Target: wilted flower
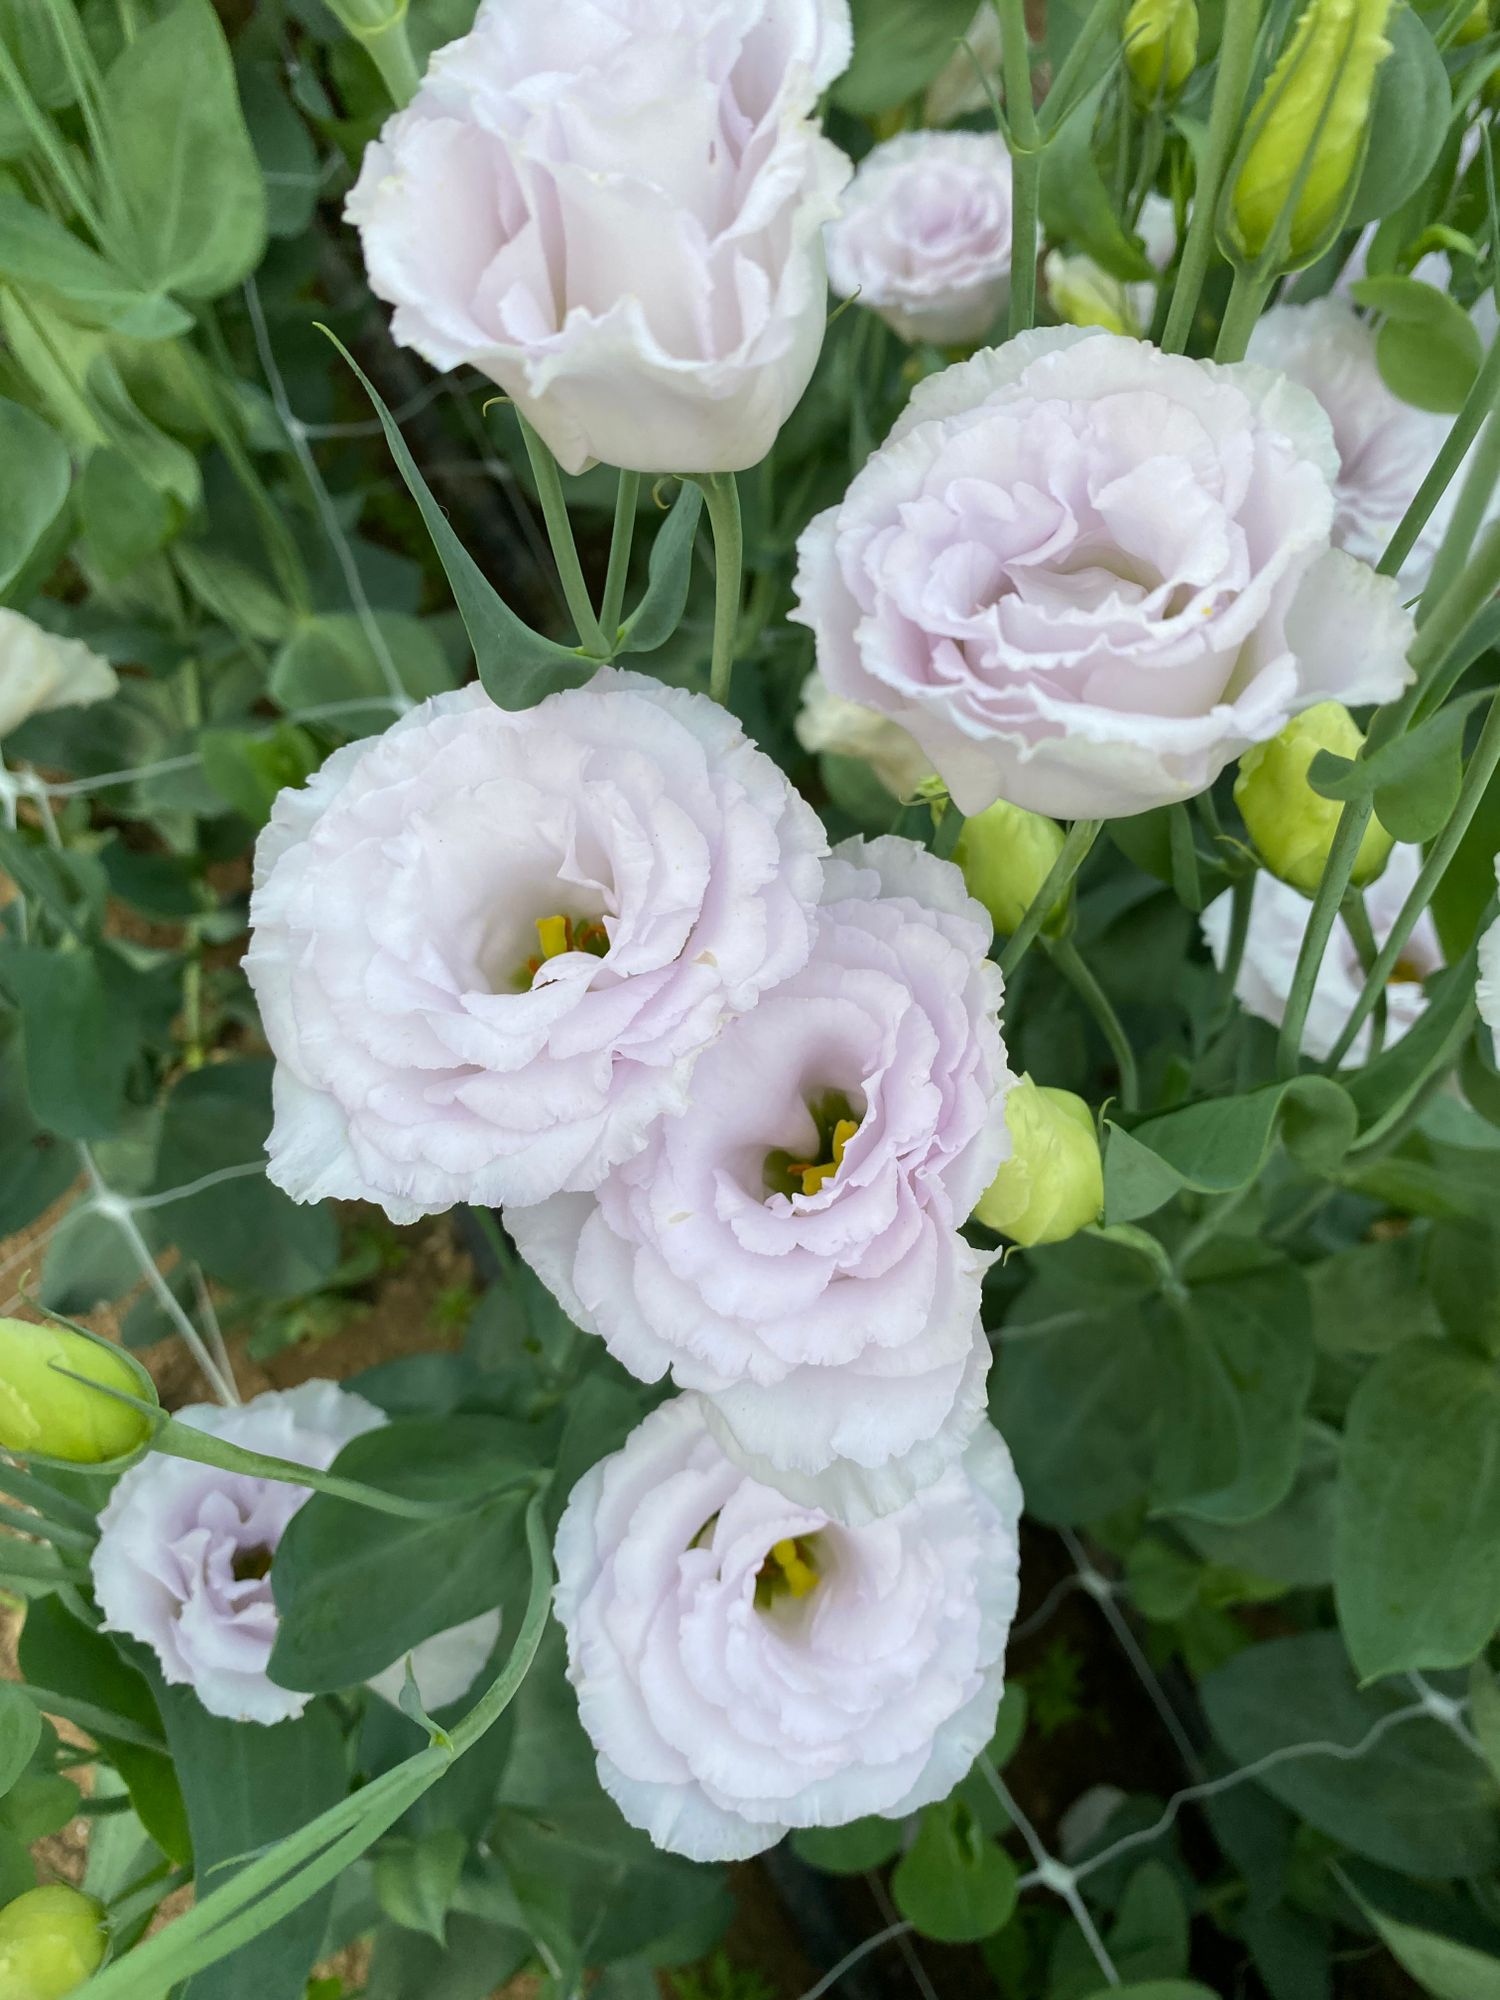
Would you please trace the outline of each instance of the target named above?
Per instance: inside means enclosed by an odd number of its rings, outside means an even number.
[[[1022,1076],[1006,1096],[1006,1116],[1012,1151],[976,1208],[976,1219],[1025,1248],[1062,1241],[1097,1221],[1104,1203],[1102,1159],[1094,1114],[1083,1098],[1060,1088],[1036,1085],[1029,1076]]]
[[[698,1064],[689,1108],[655,1127],[646,1149],[588,1196],[566,1196],[508,1216],[516,1243],[579,1324],[602,1335],[614,1356],[641,1378],[709,1392],[708,1418],[730,1453],[767,1481],[848,1519],[897,1506],[951,1462],[981,1414],[989,1350],[977,1318],[984,1259],[957,1234],[1006,1152],[1003,1094],[1010,1081],[997,1019],[1002,979],[985,955],[991,928],[953,867],[903,839],[846,842],[828,864],[824,905],[809,965],[729,1026]]]
[[[1363,747],[1364,737],[1346,708],[1336,702],[1321,703],[1292,720],[1275,738],[1248,751],[1241,761],[1233,794],[1256,848],[1272,872],[1311,898],[1319,886],[1343,809],[1340,803],[1315,792],[1307,778],[1314,758],[1323,750],[1353,760]],[[1390,854],[1393,839],[1373,816],[1359,847],[1350,879],[1359,888],[1378,877]]]
[[[921,382],[890,437],[854,479],[842,503],[815,518],[800,539],[796,617],[815,631],[820,666],[833,692],[884,711],[917,737],[966,814],[999,798],[1062,818],[1122,816],[1196,795],[1235,757],[1317,700],[1382,701],[1404,686],[1412,627],[1394,583],[1328,546],[1337,463],[1326,418],[1308,393],[1252,365],[1214,366],[1105,333],[1063,328],[1029,333]]]
[[[524,1202],[592,1184],[642,1145],[652,1120],[684,1103],[690,1067],[722,1022],[806,962],[825,841],[815,816],[727,713],[708,699],[606,668],[586,688],[557,693],[527,711],[500,710],[476,685],[426,702],[377,738],[338,750],[302,790],[282,792],[258,845],[247,969],[277,1061],[269,1175],[296,1198],[366,1197],[399,1221],[466,1202]]]
[[[110,1391],[152,1402],[156,1396],[146,1372],[117,1346],[62,1326],[0,1318],[0,1449],[81,1464],[100,1464],[132,1454],[148,1441],[154,1428],[151,1419]]]
[[[1122,280],[1110,274],[1089,255],[1051,250],[1043,262],[1043,276],[1050,304],[1060,319],[1078,327],[1097,327],[1109,332],[1142,336],[1150,330],[1157,306],[1158,284],[1151,280]],[[1135,227],[1146,257],[1159,273],[1172,261],[1177,241],[1176,213],[1172,201],[1154,192],[1147,196]]]
[[[0,1909],[0,2000],[66,2000],[102,1963],[109,1938],[103,1907],[98,1902],[69,1885],[57,1882],[27,1891]]]
[[[965,821],[952,855],[971,894],[984,906],[1000,934],[1009,936],[1017,930],[1063,850],[1064,835],[1056,820],[999,801]],[[1046,920],[1050,929],[1067,907],[1066,893]]]
[[[1263,872],[1255,877],[1247,943],[1235,990],[1239,1003],[1249,1012],[1279,1027],[1283,1018],[1311,905],[1304,894]],[[1309,1007],[1302,1040],[1302,1053],[1319,1060],[1329,1055],[1363,988],[1364,972],[1354,939],[1341,916],[1335,922]],[[1413,1026],[1427,1004],[1421,983],[1443,964],[1442,951],[1430,912],[1423,912],[1388,982],[1385,1045],[1390,1046]],[[1366,908],[1377,946],[1384,942],[1417,878],[1422,858],[1416,846],[1396,845],[1384,873],[1365,893]],[[1227,892],[1208,906],[1201,919],[1203,933],[1216,964],[1224,964],[1230,927],[1230,896]],[[1344,1061],[1352,1067],[1366,1060],[1372,1043],[1372,1024],[1367,1020],[1358,1032]]]
[[[279,1623],[269,1573],[281,1537],[311,1490],[174,1457],[150,1456],[122,1475],[100,1515],[100,1534],[92,1560],[94,1590],[107,1629],[127,1634],[153,1649],[167,1683],[190,1685],[207,1712],[230,1719],[271,1724],[300,1715],[312,1697],[278,1686],[266,1674]],[[290,1390],[267,1392],[236,1408],[197,1404],[175,1412],[175,1421],[247,1449],[325,1471],[349,1441],[386,1423],[386,1414],[355,1392],[315,1379]],[[491,1649],[499,1628],[498,1611],[434,1636],[412,1650],[412,1666],[423,1701],[431,1710],[461,1697]],[[399,1693],[405,1665],[398,1662],[380,1691]]]
[[[112,666],[80,641],[59,637],[14,610],[0,608],[0,740],[12,732],[35,713],[91,703],[111,697],[119,681]]]
[[[742,468],[762,458],[807,383],[821,347],[827,310],[821,235],[851,168],[810,116],[820,93],[849,61],[850,29],[846,0],[749,0],[729,11],[680,0],[576,0],[521,6],[487,0],[471,33],[437,53],[415,98],[368,148],[345,213],[359,227],[371,288],[395,307],[393,334],[439,368],[476,367],[508,393],[570,472],[597,459],[642,470],[701,472]]]
[[[1285,375],[1315,395],[1331,421],[1339,459],[1332,538],[1335,546],[1371,563],[1377,562],[1441,449],[1453,422],[1450,416],[1422,410],[1401,400],[1386,386],[1378,368],[1373,326],[1344,299],[1329,297],[1308,304],[1275,306],[1258,324],[1249,344],[1249,358]],[[1400,572],[1402,595],[1409,598],[1422,591],[1463,484],[1461,472],[1437,503]],[[1499,500],[1490,502],[1491,517],[1500,507]]]
[[[875,310],[904,340],[963,345],[980,339],[993,325],[1009,297],[1012,232],[1012,171],[1008,148],[998,133],[911,131],[875,147],[860,164],[844,198],[842,213],[827,229],[828,275],[833,292]]]
[[[816,668],[804,682],[794,728],[799,743],[810,753],[829,753],[865,762],[895,799],[902,800],[912,797],[924,780],[932,776],[930,761],[909,733],[877,710],[864,707],[833,694]]]
[[[604,1788],[658,1847],[702,1860],[743,1858],[771,1846],[790,1826],[836,1826],[870,1813],[897,1817],[948,1795],[991,1736],[1002,1686],[1004,1648],[1017,1597],[1019,1490],[1004,1443],[986,1423],[958,1462],[904,1510],[861,1528],[842,1527],[751,1479],[720,1450],[701,1397],[683,1396],[654,1411],[617,1452],[592,1468],[575,1488],[557,1534],[556,1612],[567,1634],[569,1669]]]

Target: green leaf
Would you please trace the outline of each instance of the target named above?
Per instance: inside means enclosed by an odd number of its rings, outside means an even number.
[[[0,1028],[0,1237],[10,1237],[26,1227],[64,1194],[78,1173],[78,1162],[74,1148],[49,1134],[36,1119],[28,1104],[16,1037]]]
[[[1371,796],[1377,818],[1398,841],[1416,843],[1430,839],[1448,822],[1462,780],[1462,752],[1465,726],[1475,705],[1490,698],[1489,689],[1450,703],[1424,722],[1358,762],[1320,750],[1309,769],[1309,783],[1324,797],[1341,801]]]
[[[373,711],[387,710],[394,695],[402,694],[417,702],[454,686],[452,670],[430,629],[419,621],[400,613],[376,612],[369,623],[353,614],[328,614],[306,620],[298,626],[277,655],[271,669],[269,692],[285,709],[297,710],[368,702]],[[338,717],[345,726],[352,726],[352,718]]]
[[[179,0],[169,13],[138,28],[110,67],[104,79],[103,102],[111,184],[123,204],[132,268],[149,289],[196,299],[214,299],[242,281],[259,264],[267,242],[264,185],[242,114],[228,45],[209,0]]]
[[[472,1511],[433,1521],[399,1519],[317,1493],[293,1519],[278,1548],[271,1576],[282,1621],[269,1669],[283,1686],[319,1691],[351,1686],[380,1671],[428,1637],[494,1607],[526,1572],[522,1527],[524,1496],[515,1486],[497,1495],[496,1489],[529,1465],[527,1437],[518,1426],[494,1417],[462,1416],[431,1419],[399,1419],[348,1444],[334,1465],[339,1474],[418,1497],[472,1498]],[[422,1578],[420,1591],[392,1587],[401,1578]]]
[[[1269,1512],[1290,1492],[1300,1459],[1302,1424],[1315,1370],[1311,1302],[1305,1279],[1289,1260],[1280,1259],[1194,1286],[1180,1311],[1160,1313],[1156,1327],[1157,1383],[1163,1402],[1163,1424],[1151,1492],[1154,1507],[1229,1523],[1251,1521]]]
[[[7,1794],[27,1767],[41,1739],[42,1721],[36,1706],[20,1688],[9,1682],[0,1683],[0,1796]]]
[[[1453,1065],[1470,1032],[1474,1011],[1474,958],[1472,949],[1464,958],[1433,975],[1426,983],[1427,1005],[1412,1028],[1378,1056],[1341,1078],[1360,1118],[1360,1147],[1370,1144],[1402,1113],[1434,1074]],[[1358,1150],[1351,1155],[1351,1164],[1358,1164]]]
[[[801,1829],[792,1834],[792,1849],[799,1859],[823,1871],[838,1876],[856,1876],[884,1866],[902,1849],[903,1823],[900,1819],[871,1816],[836,1827],[816,1827]]]
[[[1376,338],[1376,357],[1381,376],[1392,393],[1415,407],[1432,412],[1457,413],[1472,387],[1483,358],[1483,344],[1472,318],[1453,298],[1413,277],[1387,276],[1359,279],[1349,289],[1358,303],[1382,315]]]
[[[1216,1195],[1234,1192],[1258,1178],[1279,1136],[1299,1161],[1313,1171],[1330,1172],[1339,1164],[1356,1132],[1355,1112],[1343,1087],[1325,1078],[1306,1076],[1263,1087],[1237,1096],[1207,1101],[1147,1121],[1125,1136],[1129,1143],[1119,1146],[1120,1128],[1110,1125],[1105,1162],[1106,1218],[1111,1225],[1136,1220],[1155,1211],[1181,1189]]]
[[[641,653],[657,649],[679,628],[691,583],[693,554],[703,497],[702,490],[694,481],[684,481],[663,523],[657,530],[648,561],[648,582],[640,601],[622,628],[619,644],[620,654]]]
[[[1040,204],[1048,235],[1087,253],[1113,277],[1128,282],[1152,282],[1157,276],[1138,239],[1127,233],[1118,218],[1115,205],[1106,189],[1093,150],[1094,126],[1105,86],[1101,84],[1078,106],[1047,145],[1042,157]]]
[[[67,446],[42,419],[18,404],[0,397],[0,462],[6,469],[0,484],[0,603],[41,581],[35,570],[62,553],[57,531],[68,504],[71,470]]]
[[[403,1927],[430,1935],[440,1946],[445,1940],[446,1918],[456,1892],[467,1849],[465,1836],[455,1828],[439,1829],[418,1840],[393,1841],[377,1855],[374,1870],[374,1892],[386,1916]]]
[[[289,1297],[313,1290],[331,1274],[338,1261],[338,1225],[330,1207],[296,1204],[263,1176],[264,1148],[270,1128],[272,1063],[265,1057],[213,1063],[179,1077],[166,1101],[152,1192],[163,1193],[242,1166],[254,1169],[152,1210],[144,1218],[184,1255],[226,1284],[262,1295]]]
[[[23,288],[40,286],[57,294],[71,308],[71,316],[82,324],[101,327],[146,340],[171,337],[192,327],[192,316],[160,292],[143,292],[130,278],[46,213],[15,194],[0,190],[0,276]]]
[[[1427,1231],[1422,1269],[1438,1319],[1455,1341],[1490,1359],[1500,1355],[1500,1233],[1495,1228],[1438,1220]]]
[[[1099,1988],[1089,1994],[1088,2000],[1217,2000],[1211,1990],[1194,1981],[1193,1980],[1158,1980]]]
[[[277,63],[261,60],[241,67],[240,94],[247,126],[266,183],[267,223],[271,237],[298,237],[312,222],[324,181],[316,145],[283,86]]]
[[[1339,1616],[1355,1664],[1364,1676],[1465,1665],[1481,1651],[1500,1619],[1500,1377],[1493,1364],[1446,1342],[1409,1341],[1378,1360],[1355,1391],[1346,1422],[1335,1544],[1335,1593]]]
[[[1014,1863],[1004,1850],[983,1836],[965,1805],[952,1800],[924,1810],[914,1840],[891,1876],[891,1893],[897,1909],[922,1935],[947,1944],[971,1943],[992,1935],[1006,1924],[1016,1907],[1018,1874]]]
[[[970,28],[975,12],[969,0],[850,0],[854,31],[854,58],[830,91],[833,101],[843,109],[864,116],[880,113],[922,91],[944,66]]]
[[[1272,1640],[1247,1648],[1202,1681],[1200,1692],[1214,1735],[1236,1764],[1263,1764],[1256,1781],[1318,1829],[1359,1855],[1406,1873],[1444,1880],[1488,1871],[1500,1856],[1499,1790],[1483,1762],[1442,1723],[1422,1713],[1394,1725],[1388,1719],[1413,1703],[1407,1684],[1359,1689],[1338,1632],[1318,1631]]]
[[[271,645],[282,645],[296,628],[296,613],[276,586],[258,570],[221,549],[180,538],[173,550],[173,568],[195,600],[234,632]],[[358,671],[376,696],[385,695],[388,683],[377,672],[372,679],[364,662],[371,645],[367,636],[362,646],[351,647],[359,663]]]
[[[1337,1865],[1335,1875],[1404,1970],[1435,2000],[1500,2000],[1500,1932],[1472,1909],[1393,1876],[1356,1864]]]
[[[383,400],[345,347],[330,333],[329,338],[359,379],[373,405],[398,468],[419,509],[446,574],[475,655],[480,678],[490,698],[502,707],[514,709],[529,707],[559,688],[581,686],[597,672],[599,664],[536,633],[511,611],[478,568],[430,492]]]
[[[224,802],[258,829],[268,821],[274,800],[284,788],[302,785],[321,762],[321,751],[308,733],[298,725],[284,722],[268,733],[225,729],[204,730],[197,739],[204,778]]]
[[[33,1115],[46,1130],[73,1139],[92,1139],[115,1131],[123,1111],[125,1079],[138,1047],[131,973],[110,947],[56,950],[34,945],[0,944],[0,987],[17,1007],[22,1017],[28,1098]]]
[[[1344,226],[1350,230],[1388,215],[1417,190],[1436,164],[1446,139],[1452,99],[1447,72],[1432,35],[1408,7],[1394,8],[1385,28],[1393,50],[1377,73],[1376,92],[1370,115],[1370,136],[1358,184]]]
[[[315,1702],[298,1718],[273,1725],[230,1721],[207,1713],[191,1689],[157,1686],[157,1696],[174,1761],[182,1780],[194,1850],[196,1891],[200,1900],[271,1843],[295,1832],[344,1797],[349,1782],[341,1732],[331,1704]],[[186,1984],[182,2000],[302,2000],[312,1965],[319,1955],[333,1893],[330,1887]]]
[[[169,541],[173,528],[173,507],[168,497],[144,479],[127,453],[103,446],[90,454],[79,483],[78,496],[81,525],[92,564],[107,582],[120,581]]]

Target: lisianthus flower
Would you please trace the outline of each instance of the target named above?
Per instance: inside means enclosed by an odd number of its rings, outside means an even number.
[[[567,1635],[569,1671],[605,1790],[658,1847],[705,1861],[743,1858],[770,1846],[791,1826],[836,1826],[871,1813],[898,1817],[949,1794],[990,1738],[1002,1689],[1004,1649],[1017,1598],[1020,1492],[1006,1447],[987,1423],[974,1435],[962,1459],[907,1507],[868,1526],[847,1528],[755,1481],[722,1452],[702,1398],[688,1394],[660,1407],[575,1487],[557,1533],[555,1609]]]
[[[815,517],[800,539],[796,618],[814,630],[821,669],[833,693],[884,711],[917,737],[962,810],[973,815],[998,798],[1061,818],[1122,816],[1197,795],[1248,745],[1274,735],[1291,715],[1330,696],[1352,704],[1386,699],[1405,684],[1412,626],[1395,583],[1330,545],[1338,462],[1327,418],[1309,393],[1253,364],[1214,366],[1101,331],[1061,328],[1028,333],[927,379],[838,505]]]
[[[1311,905],[1305,894],[1263,871],[1255,879],[1245,952],[1234,989],[1245,1010],[1278,1027],[1283,1019]],[[1364,969],[1352,934],[1340,916],[1330,936],[1308,1011],[1302,1042],[1304,1054],[1325,1059],[1338,1039],[1364,985]],[[1443,965],[1442,951],[1430,912],[1423,912],[1388,983],[1385,1046],[1392,1045],[1411,1029],[1426,1006],[1422,982]],[[1422,855],[1417,847],[1397,844],[1381,876],[1363,893],[1376,945],[1383,945],[1419,873]],[[1227,952],[1231,897],[1227,891],[1204,910],[1200,923],[1215,963],[1222,966]],[[1353,1067],[1367,1059],[1372,1043],[1372,1022],[1364,1022],[1344,1060]]]
[[[499,708],[476,686],[437,697],[401,718],[382,736],[340,749],[302,789],[283,792],[258,843],[247,970],[277,1062],[268,1173],[297,1200],[362,1196],[401,1222],[465,1202],[522,1203],[593,1184],[642,1145],[655,1118],[684,1104],[692,1064],[723,1023],[806,962],[826,843],[816,817],[718,704],[607,668],[586,685],[519,712]]]
[[[17,611],[0,608],[0,740],[11,733],[33,714],[71,706],[82,706],[111,697],[119,682],[112,665],[80,641],[59,637]]]
[[[910,799],[924,780],[933,776],[930,761],[907,731],[877,710],[864,707],[833,694],[816,668],[803,683],[794,729],[799,742],[808,752],[833,754],[865,762],[897,800]]]
[[[272,1724],[301,1715],[312,1696],[278,1686],[266,1672],[279,1626],[269,1573],[273,1556],[289,1523],[310,1496],[310,1489],[168,1456],[148,1455],[122,1475],[99,1516],[100,1534],[91,1562],[94,1590],[107,1629],[125,1634],[150,1647],[168,1684],[190,1686],[207,1712],[232,1720]],[[316,1379],[286,1391],[269,1391],[236,1408],[197,1404],[175,1412],[177,1422],[252,1450],[325,1471],[349,1441],[387,1422],[386,1414],[359,1394]],[[410,1656],[423,1703],[431,1710],[461,1698],[489,1656],[499,1632],[499,1612],[494,1610],[422,1642]],[[404,1658],[370,1683],[394,1701],[406,1676]]]
[[[809,965],[727,1027],[698,1064],[687,1109],[655,1126],[646,1148],[589,1195],[563,1195],[509,1217],[517,1246],[580,1325],[597,1333],[635,1375],[707,1392],[706,1416],[733,1457],[783,1490],[847,1519],[895,1507],[952,1462],[981,1416],[989,1351],[978,1317],[984,1258],[958,1233],[1010,1147],[1002,1100],[1011,1080],[997,1021],[1002,978],[986,955],[992,928],[955,867],[901,838],[846,842],[827,864],[824,904]]]
[[[822,230],[852,169],[812,117],[819,95],[850,59],[848,0],[551,0],[543,6],[487,0],[468,35],[437,52],[415,96],[368,148],[345,214],[358,227],[372,290],[395,307],[392,334],[441,369],[472,365],[501,386],[571,472],[596,460],[647,471],[707,472],[745,468],[763,457],[808,383],[827,324]]]

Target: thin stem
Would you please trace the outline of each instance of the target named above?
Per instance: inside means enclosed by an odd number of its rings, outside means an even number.
[[[1230,922],[1224,962],[1219,972],[1219,999],[1214,1018],[1215,1029],[1222,1027],[1232,1015],[1237,983],[1245,952],[1252,912],[1256,875],[1255,871],[1248,871],[1235,877],[1231,891]]]
[[[1100,820],[1077,820],[1072,823],[1058,857],[1026,911],[1021,923],[1007,943],[999,958],[1000,969],[1007,979],[1012,976],[1053,910],[1062,899],[1096,841],[1104,823]]]
[[[1137,1109],[1139,1097],[1138,1073],[1133,1049],[1112,1004],[1071,940],[1067,938],[1044,944],[1055,965],[1072,986],[1091,1014],[1109,1046],[1118,1068],[1120,1107],[1127,1112]]]
[[[1277,1066],[1279,1078],[1288,1079],[1298,1074],[1303,1032],[1318,974],[1373,809],[1369,796],[1345,803],[1308,917],[1278,1039]]]
[[[1361,993],[1326,1062],[1329,1069],[1337,1068],[1384,990],[1410,936],[1458,848],[1500,763],[1500,693],[1489,708],[1481,735],[1467,767],[1455,809],[1429,851],[1413,887],[1368,972]]]
[[[1393,576],[1399,573],[1442,495],[1447,491],[1484,421],[1500,402],[1500,339],[1495,340],[1437,456],[1392,537],[1377,567],[1380,574]]]
[[[74,168],[68,151],[33,97],[17,64],[4,42],[0,40],[0,81],[16,105],[32,139],[98,246],[108,254],[110,249],[109,239],[99,214]]]
[[[1077,105],[1074,100],[1075,90],[1098,41],[1107,29],[1112,26],[1123,5],[1123,0],[1097,0],[1083,26],[1073,38],[1067,55],[1053,77],[1040,114],[1039,127],[1047,138],[1055,134]]]
[[[1007,138],[1012,160],[1012,251],[1008,330],[1011,337],[1032,327],[1035,322],[1037,247],[1041,166],[1041,142],[1033,100],[1029,49],[1023,0],[994,0],[1002,37],[1002,61],[1008,129]]]
[[[1484,425],[1426,583],[1417,615],[1419,623],[1424,621],[1428,606],[1445,596],[1462,571],[1477,535],[1483,526],[1497,481],[1500,477],[1500,416],[1491,413]]]
[[[516,414],[533,473],[545,525],[567,607],[585,651],[603,659],[610,651],[594,611],[580,562],[563,492],[560,473],[553,454],[518,409]]]
[[[600,622],[607,644],[613,649],[618,640],[635,526],[641,476],[640,472],[622,470],[619,475],[610,549],[600,616]]]
[[[1475,619],[1491,601],[1500,585],[1500,522],[1487,530],[1461,572],[1433,603],[1428,616],[1421,625],[1409,654],[1414,677],[1397,702],[1387,706],[1374,719],[1367,739],[1366,756],[1403,732],[1428,694],[1434,680]]]
[[[1274,279],[1260,264],[1237,267],[1230,296],[1215,347],[1214,360],[1219,363],[1236,362],[1243,359]]]
[[[1262,13],[1262,0],[1238,0],[1225,10],[1223,37],[1211,106],[1203,168],[1195,191],[1190,223],[1162,341],[1164,352],[1185,352],[1212,256],[1216,214],[1222,182],[1241,128],[1245,99],[1251,75]]]
[[[1342,908],[1343,919],[1353,941],[1363,975],[1368,977],[1376,961],[1379,949],[1363,893],[1352,885],[1345,892]],[[1364,1060],[1371,1061],[1380,1053],[1384,1040],[1386,1025],[1386,990],[1382,987],[1377,998],[1371,1044]]]
[[[731,682],[740,605],[743,559],[743,534],[737,480],[732,472],[700,476],[714,542],[715,568],[715,606],[710,679],[710,696],[722,705],[727,705]]]
[[[419,88],[420,77],[407,32],[406,8],[403,4],[399,13],[389,22],[374,31],[356,35],[356,39],[369,55],[379,71],[393,105],[398,110],[405,108]]]

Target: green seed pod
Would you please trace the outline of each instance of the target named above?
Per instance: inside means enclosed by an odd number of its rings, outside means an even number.
[[[965,822],[952,853],[970,893],[986,908],[999,934],[1014,934],[1061,852],[1065,836],[1056,821],[1000,800]],[[1066,908],[1066,897],[1048,916],[1046,928],[1053,932],[1060,924]]]
[[[1322,749],[1353,760],[1360,752],[1365,738],[1346,708],[1336,701],[1323,702],[1295,717],[1276,737],[1251,749],[1241,758],[1233,794],[1257,851],[1273,873],[1311,898],[1321,880],[1342,810],[1340,803],[1320,796],[1309,783],[1308,772],[1315,757]],[[1372,817],[1359,849],[1352,877],[1355,886],[1365,886],[1383,871],[1393,844],[1391,835]]]
[[[1025,1075],[1007,1093],[1004,1107],[1013,1150],[975,1210],[976,1219],[1023,1247],[1062,1241],[1096,1221],[1103,1207],[1102,1159],[1093,1115],[1087,1104],[1072,1092],[1038,1085]]]
[[[1122,36],[1126,63],[1138,103],[1147,105],[1177,96],[1196,66],[1199,35],[1198,10],[1194,0],[1134,0],[1125,18]]]
[[[107,1942],[103,1909],[93,1899],[62,1883],[27,1891],[0,1910],[0,2000],[59,2000],[75,1991],[102,1964]]]
[[[102,1463],[133,1454],[149,1441],[153,1426],[144,1413],[88,1385],[92,1383],[146,1400],[155,1400],[147,1373],[111,1343],[62,1327],[0,1318],[0,1448],[80,1464]]]

